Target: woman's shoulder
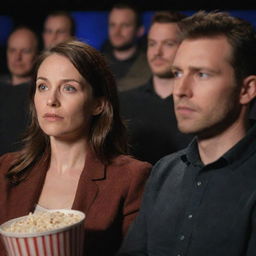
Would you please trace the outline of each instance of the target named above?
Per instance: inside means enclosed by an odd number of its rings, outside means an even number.
[[[113,181],[116,185],[114,187],[119,188],[127,194],[130,190],[135,195],[142,189],[150,174],[152,167],[150,163],[143,161],[138,160],[128,155],[119,155],[113,159],[112,163],[108,166],[107,171],[107,180],[112,183],[113,187]]]
[[[115,169],[118,169],[123,172],[127,172],[132,173],[140,171],[144,172],[148,172],[151,170],[152,166],[149,162],[142,161],[135,158],[129,155],[119,155],[114,158],[109,166]]]
[[[139,160],[130,155],[126,155],[122,154],[124,155],[119,155],[112,159],[112,164],[115,165],[137,165],[142,166],[140,165],[144,166],[143,165],[151,166],[151,164],[150,163],[145,161]]]
[[[16,152],[12,152],[10,153],[6,153],[0,156],[0,173],[6,173],[13,162],[17,157],[18,153]]]
[[[5,164],[11,163],[14,159],[16,159],[19,153],[17,152],[9,152],[11,153],[6,153],[0,156],[0,165]]]

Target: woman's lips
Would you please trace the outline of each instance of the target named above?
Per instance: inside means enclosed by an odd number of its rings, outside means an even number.
[[[47,113],[42,117],[45,119],[49,121],[58,121],[63,119],[63,117],[56,114],[48,113]]]

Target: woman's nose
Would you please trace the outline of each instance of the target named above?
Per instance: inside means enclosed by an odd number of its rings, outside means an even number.
[[[47,100],[47,105],[53,107],[57,107],[61,104],[60,103],[56,94],[56,92],[55,92],[51,94]]]

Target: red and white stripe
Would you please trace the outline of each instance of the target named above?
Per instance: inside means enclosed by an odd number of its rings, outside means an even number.
[[[6,249],[8,256],[61,256],[83,256],[84,228],[82,222],[81,225],[77,225],[68,230],[65,231],[47,235],[35,237],[27,237],[23,238],[15,237],[2,236]]]

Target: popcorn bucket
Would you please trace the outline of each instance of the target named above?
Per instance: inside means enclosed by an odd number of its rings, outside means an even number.
[[[83,256],[84,238],[84,224],[85,214],[82,212],[74,210],[51,210],[48,212],[61,212],[69,214],[70,213],[79,215],[81,217],[79,221],[73,224],[59,228],[52,229],[47,231],[30,233],[21,233],[9,232],[5,231],[6,227],[7,227],[13,223],[28,217],[29,216],[25,216],[7,221],[0,226],[0,234],[7,252],[7,256]]]

